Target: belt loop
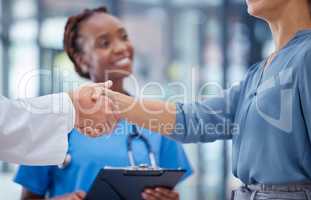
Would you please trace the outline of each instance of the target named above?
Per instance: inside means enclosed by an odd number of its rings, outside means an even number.
[[[311,191],[306,189],[305,188],[304,192],[306,196],[307,199],[305,200],[311,200]]]
[[[248,186],[248,184],[244,184],[244,188],[248,191],[250,192],[251,190]]]
[[[251,195],[250,200],[255,200],[255,198],[257,194],[258,191],[254,190],[256,191],[253,191]]]
[[[235,193],[234,189],[231,193],[231,200],[234,200],[235,198]]]

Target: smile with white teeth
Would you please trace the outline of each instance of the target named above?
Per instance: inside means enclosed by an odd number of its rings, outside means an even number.
[[[131,62],[130,58],[126,57],[124,58],[123,58],[115,62],[114,65],[118,67],[123,67],[128,65],[132,63]]]

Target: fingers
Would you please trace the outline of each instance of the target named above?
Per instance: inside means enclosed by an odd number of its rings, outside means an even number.
[[[156,196],[154,196],[152,192],[149,193],[146,189],[146,191],[141,194],[143,195],[141,195],[144,200],[158,200]]]
[[[111,88],[113,84],[114,83],[110,80],[107,81],[103,83],[96,83],[97,86],[107,88]]]
[[[83,200],[83,198],[79,197],[75,192],[71,197],[70,195],[70,200]],[[67,199],[66,198],[66,200],[67,200]]]
[[[91,85],[93,86],[95,90],[92,95],[91,97],[93,101],[95,101],[100,98],[100,96],[104,93],[103,90],[103,89],[108,88],[108,89],[112,87],[113,83],[111,80],[109,80],[103,83],[98,83]]]
[[[106,112],[107,112],[105,117],[106,117],[105,123],[101,124],[104,130],[104,132],[108,133],[113,131],[113,130],[116,126],[117,122],[119,121],[120,117],[118,116],[117,109],[114,103],[110,98],[106,97],[104,97],[106,104]]]
[[[101,94],[108,97],[113,98],[114,97],[114,93],[115,95],[116,93],[108,88],[102,88],[102,93]]]
[[[164,188],[158,188],[154,189],[157,190],[155,191],[163,195],[164,196],[165,196],[169,199],[177,199],[175,200],[179,199],[179,193],[175,191]]]
[[[84,199],[86,195],[86,193],[82,191],[79,191],[75,193],[77,197],[81,198],[79,199]]]
[[[84,97],[82,96],[87,96],[89,97],[94,101],[100,98],[100,96],[104,93],[103,90],[111,88],[113,84],[113,82],[109,80],[103,83],[98,83],[86,84],[78,89],[74,91],[68,92],[69,97],[70,97],[74,104],[75,103],[79,103],[80,102],[76,102],[80,99]]]
[[[86,194],[85,192],[79,191],[80,192],[75,192],[62,196],[56,197],[55,200],[83,200],[85,198]]]
[[[146,189],[142,194],[143,199],[148,200],[178,200],[179,198],[179,194],[176,192],[168,189],[162,188],[157,188],[155,189]]]
[[[105,92],[105,90],[109,90],[109,92],[112,85],[112,81],[108,81],[104,83],[97,83],[94,87],[95,90],[94,90],[92,94],[91,99],[94,101],[98,100],[102,95],[106,95],[104,94],[108,92]]]
[[[77,93],[81,93],[84,95],[80,95],[79,98],[74,99],[76,100],[75,106],[77,112],[76,115],[76,119],[75,126],[80,132],[92,137],[96,137],[108,133],[112,132],[117,123],[120,119],[117,114],[117,109],[113,100],[107,96],[103,96],[103,90],[110,90],[107,88],[112,86],[112,81],[108,81],[104,83],[94,84],[90,84],[84,87],[77,91]]]
[[[121,111],[119,105],[116,103],[115,102],[113,97],[111,97],[111,99],[113,102],[111,105],[111,107],[113,114],[115,120],[118,121],[119,121],[119,120],[121,117]]]
[[[92,94],[91,97],[92,101],[96,101],[101,97],[102,93],[102,88],[97,87],[93,88],[95,89]]]

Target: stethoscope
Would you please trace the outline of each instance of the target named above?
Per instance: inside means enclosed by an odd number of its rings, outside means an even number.
[[[127,148],[128,156],[131,168],[132,167],[136,167],[135,161],[133,153],[132,144],[134,139],[140,139],[145,145],[148,152],[149,160],[152,168],[155,169],[157,168],[156,160],[155,155],[149,142],[147,138],[143,135],[139,133],[136,126],[134,125],[132,125],[133,132],[131,133],[133,134],[129,134],[127,138]],[[144,165],[140,165],[140,167],[146,167],[146,165],[142,164]]]
[[[138,139],[142,141],[145,145],[148,152],[148,155],[151,166],[151,168],[156,169],[158,168],[156,162],[156,158],[151,146],[147,138],[143,135],[139,133],[136,126],[134,125],[132,125],[132,133],[127,136],[127,141],[126,141],[128,157],[129,161],[131,167],[137,167],[137,164],[136,166],[135,162],[132,145],[133,144],[133,140]],[[67,153],[63,163],[60,165],[57,166],[61,169],[67,168],[66,167],[71,163],[72,159],[71,155],[68,153]],[[142,165],[138,166],[140,167],[145,167],[148,165],[144,164]]]

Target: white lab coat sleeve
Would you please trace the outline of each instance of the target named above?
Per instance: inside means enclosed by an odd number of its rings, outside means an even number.
[[[68,142],[68,133],[74,128],[75,112],[74,107],[70,98],[66,93],[59,93],[40,97],[12,100],[10,100],[0,95],[0,160],[19,164],[30,165],[55,165],[63,162],[67,152]]]

